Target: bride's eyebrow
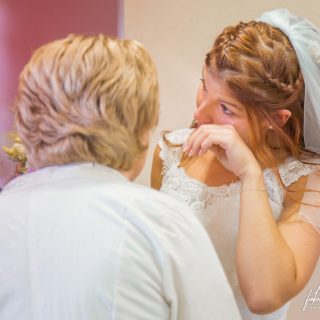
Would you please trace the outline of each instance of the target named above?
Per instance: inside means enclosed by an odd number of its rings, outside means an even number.
[[[220,100],[220,102],[224,103],[233,107],[239,110],[243,110],[243,107],[238,105],[238,104],[228,101],[228,99],[224,99],[222,96],[219,100]],[[205,90],[206,88],[204,76],[204,67],[202,67],[202,77],[201,82],[202,80]]]
[[[220,99],[220,102],[227,105],[235,108],[239,110],[243,110],[243,107],[240,106],[234,103],[232,103],[226,100],[222,99]]]

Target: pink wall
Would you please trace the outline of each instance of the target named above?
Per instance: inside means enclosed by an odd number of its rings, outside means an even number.
[[[119,19],[122,15],[121,9],[121,0],[93,0],[89,1],[73,0],[0,0],[0,113],[0,146],[8,144],[8,138],[6,133],[12,129],[12,115],[8,107],[14,98],[15,93],[17,86],[19,74],[26,62],[28,61],[33,50],[39,46],[54,39],[61,38],[71,33],[103,33],[111,35],[119,35],[119,25],[120,27]],[[0,186],[3,185],[12,174],[13,170],[13,164],[7,160],[6,156],[0,149]]]

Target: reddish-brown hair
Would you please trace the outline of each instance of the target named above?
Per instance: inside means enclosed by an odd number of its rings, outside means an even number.
[[[223,80],[231,90],[236,98],[246,107],[252,130],[252,138],[256,157],[264,166],[269,167],[275,164],[275,149],[278,157],[278,161],[282,161],[289,156],[294,156],[301,159],[312,154],[304,149],[303,130],[304,82],[295,51],[286,35],[279,29],[262,22],[253,21],[246,23],[241,22],[235,26],[226,27],[215,41],[211,50],[207,55],[205,62],[209,72]],[[277,110],[286,109],[291,112],[291,116],[283,127],[277,120]],[[266,133],[261,127],[260,122],[266,118],[273,127]]]

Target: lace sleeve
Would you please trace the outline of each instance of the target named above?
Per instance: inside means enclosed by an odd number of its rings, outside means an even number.
[[[279,167],[279,172],[282,180],[285,186],[287,187],[297,181],[300,177],[309,175],[314,170],[314,166],[309,165],[302,162],[294,158],[289,158],[286,162]]]
[[[186,128],[171,132],[166,134],[165,137],[169,144],[165,141],[163,136],[159,141],[158,144],[160,148],[160,152],[159,156],[163,162],[163,166],[161,174],[164,176],[170,167],[174,164],[178,164],[181,158],[182,154],[182,146],[186,141],[193,129]]]
[[[305,191],[303,199],[303,203],[300,208],[299,214],[299,218],[305,222],[312,224],[320,234],[320,175],[317,171],[308,176],[306,185],[306,189],[311,191]]]

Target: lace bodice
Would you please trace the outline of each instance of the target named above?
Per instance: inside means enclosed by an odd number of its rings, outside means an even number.
[[[160,156],[163,162],[163,168],[162,173],[163,177],[161,191],[188,204],[194,211],[208,232],[213,242],[235,295],[243,319],[248,320],[264,319],[271,320],[277,320],[284,319],[288,305],[273,313],[268,315],[260,316],[252,314],[247,307],[240,291],[236,270],[236,244],[239,221],[240,192],[241,186],[240,181],[229,184],[216,187],[210,187],[199,181],[187,175],[184,168],[179,167],[180,160],[182,156],[182,146],[193,129],[180,129],[166,135],[166,139],[174,146],[168,146],[162,138],[159,142],[160,152]],[[265,169],[263,173],[271,207],[273,212],[274,218],[278,219],[283,208],[283,200],[285,189],[279,184],[274,172],[270,169]],[[297,180],[302,176],[309,175],[312,171],[312,167],[304,164],[294,158],[290,158],[279,167],[279,172],[284,185],[287,187]]]

